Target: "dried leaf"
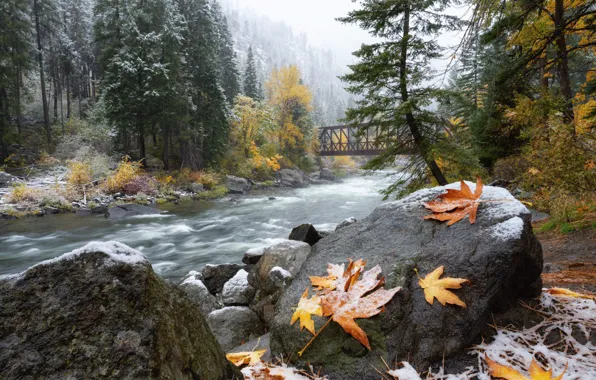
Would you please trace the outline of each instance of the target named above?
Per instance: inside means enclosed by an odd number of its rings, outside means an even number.
[[[348,258],[349,262],[348,266],[344,271],[344,264],[339,265],[333,264],[328,264],[327,273],[328,271],[328,276],[322,277],[314,276],[310,276],[312,286],[316,287],[318,290],[327,289],[333,290],[338,287],[344,287],[349,277],[360,269],[365,267],[366,261],[361,259],[354,261]]]
[[[316,295],[309,299],[308,296],[308,287],[303,294],[299,302],[298,306],[293,315],[290,324],[294,324],[296,320],[300,319],[300,325],[301,331],[304,327],[314,335],[315,333],[314,325],[314,321],[312,320],[311,315],[321,316],[322,314],[321,302],[320,297]]]
[[[462,219],[468,214],[471,225],[475,223],[479,202],[483,189],[482,179],[478,176],[475,190],[473,193],[468,185],[462,180],[460,186],[460,190],[448,189],[446,193],[440,195],[434,200],[426,203],[423,205],[434,213],[423,218],[425,219],[432,219],[442,221],[448,221],[447,225],[451,225]]]
[[[576,298],[591,299],[596,301],[596,297],[594,296],[589,295],[575,292],[568,289],[564,288],[553,287],[546,290],[545,292],[553,295],[557,295],[571,297]]]
[[[444,266],[440,266],[430,273],[426,275],[423,279],[419,276],[419,284],[424,290],[426,301],[432,305],[435,297],[444,307],[447,303],[460,306],[465,308],[466,304],[456,295],[447,289],[459,289],[463,283],[470,283],[470,280],[459,278],[448,278],[438,279],[443,274]]]
[[[370,350],[371,348],[367,335],[356,323],[353,319],[360,318],[369,318],[380,313],[384,305],[390,301],[393,297],[401,288],[399,287],[387,290],[379,288],[384,285],[384,278],[377,279],[381,272],[381,268],[378,265],[368,271],[364,272],[361,279],[358,279],[363,268],[355,264],[352,269],[356,268],[354,273],[351,273],[346,279],[344,287],[337,287],[336,290],[329,291],[320,298],[324,316],[329,316],[343,328],[348,333]]]
[[[226,354],[226,358],[230,361],[236,366],[249,365],[254,365],[260,362],[262,357],[268,349],[264,349],[262,350],[253,351],[249,352],[245,352],[231,353]]]
[[[552,368],[547,371],[543,370],[535,360],[533,359],[531,364],[528,370],[530,377],[525,376],[518,371],[510,367],[500,364],[490,359],[486,353],[484,358],[488,366],[491,376],[508,380],[561,380],[568,367],[566,367],[560,375],[554,378],[552,376]]]

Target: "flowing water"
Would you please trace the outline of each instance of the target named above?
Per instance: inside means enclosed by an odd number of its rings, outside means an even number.
[[[266,247],[287,238],[292,228],[303,223],[311,223],[319,230],[331,230],[344,219],[352,216],[358,219],[368,216],[383,200],[379,191],[395,180],[395,176],[387,173],[378,173],[370,175],[347,178],[343,183],[316,185],[301,189],[271,189],[251,192],[248,196],[238,197],[234,202],[230,197],[214,202],[194,202],[182,205],[172,205],[161,207],[166,213],[158,215],[141,216],[120,220],[111,220],[101,216],[78,217],[74,214],[49,216],[12,221],[0,221],[0,275],[19,272],[40,261],[52,258],[80,247],[92,240],[104,241],[115,240],[142,251],[152,264],[155,271],[168,279],[178,279],[191,270],[199,270],[208,263],[241,262],[242,255],[249,248]]]

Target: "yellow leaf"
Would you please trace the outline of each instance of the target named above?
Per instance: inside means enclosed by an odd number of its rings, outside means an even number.
[[[528,370],[530,377],[525,376],[518,371],[510,367],[500,364],[490,359],[485,353],[485,360],[489,368],[490,375],[496,378],[501,378],[507,380],[562,380],[564,374],[567,368],[558,376],[554,378],[552,376],[552,368],[547,371],[543,370],[533,358],[533,360]]]
[[[311,317],[313,314],[318,316],[322,315],[321,301],[319,296],[314,296],[309,299],[308,296],[308,287],[303,294],[299,302],[298,306],[293,315],[290,324],[294,324],[300,318],[300,325],[301,331],[304,327],[314,335],[315,334],[314,323]]]
[[[444,268],[442,265],[430,273],[426,275],[424,279],[419,276],[419,284],[424,290],[426,301],[432,305],[435,297],[444,307],[447,303],[460,306],[465,308],[466,304],[456,295],[447,289],[459,289],[463,283],[470,283],[470,280],[459,278],[448,278],[438,279],[443,274]]]
[[[249,352],[245,352],[231,353],[226,354],[226,358],[230,361],[237,366],[248,365],[252,366],[260,362],[261,358],[265,353],[267,349],[253,351]]]
[[[569,297],[578,298],[591,299],[596,301],[596,297],[594,296],[589,295],[575,292],[565,288],[552,287],[554,288],[547,289],[545,292],[553,295],[557,295]]]

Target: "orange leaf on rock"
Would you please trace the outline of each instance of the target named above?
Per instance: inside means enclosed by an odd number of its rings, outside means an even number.
[[[328,271],[328,276],[323,277],[315,276],[309,276],[313,287],[317,287],[318,290],[327,289],[333,290],[337,287],[344,287],[347,281],[351,275],[357,272],[360,268],[364,268],[367,262],[361,259],[355,261],[349,260],[348,266],[344,271],[344,264],[339,265],[333,264],[328,264],[327,273]]]
[[[443,273],[445,267],[441,266],[430,273],[426,275],[423,279],[419,276],[419,284],[424,290],[426,301],[432,305],[435,297],[444,307],[448,303],[457,305],[465,308],[466,304],[456,295],[447,289],[459,289],[463,283],[469,283],[469,280],[460,278],[452,278],[448,277],[441,279],[439,279]]]
[[[318,316],[322,315],[321,301],[319,296],[316,295],[309,299],[308,296],[308,287],[303,294],[299,302],[298,306],[293,315],[290,324],[294,324],[300,318],[300,325],[301,331],[304,327],[314,335],[315,333],[314,322],[311,317],[313,314]]]
[[[460,190],[448,189],[446,193],[439,195],[435,200],[425,203],[423,205],[434,213],[423,218],[425,219],[432,219],[442,221],[448,221],[447,225],[451,225],[462,219],[468,214],[471,225],[475,223],[479,202],[483,189],[482,179],[478,177],[475,190],[473,193],[468,185],[462,180],[460,186]]]
[[[226,358],[230,361],[236,366],[249,365],[254,365],[260,362],[262,357],[267,350],[265,349],[262,350],[247,352],[230,353],[226,354]]]
[[[345,281],[343,287],[337,287],[336,290],[329,291],[321,297],[321,303],[324,316],[329,316],[343,328],[348,333],[370,350],[371,348],[367,335],[357,324],[354,319],[359,318],[369,318],[380,313],[384,305],[390,301],[393,297],[401,288],[399,287],[387,290],[379,287],[384,286],[384,278],[377,279],[382,270],[378,265],[368,271],[364,272],[360,280],[359,277],[363,267],[352,265],[357,268],[355,272],[350,274]]]
[[[552,372],[552,368],[547,371],[543,370],[535,360],[533,359],[531,364],[528,370],[530,377],[525,376],[518,371],[508,366],[502,365],[492,360],[485,354],[484,358],[489,368],[490,375],[496,378],[501,378],[507,380],[562,380],[564,374],[567,368],[558,376],[553,378]]]

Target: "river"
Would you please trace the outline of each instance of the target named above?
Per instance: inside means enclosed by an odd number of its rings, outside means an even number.
[[[92,240],[104,241],[115,240],[142,251],[152,264],[155,271],[166,278],[177,280],[192,270],[199,270],[207,263],[241,262],[242,255],[247,249],[268,246],[287,238],[292,228],[303,223],[311,223],[319,230],[331,230],[344,219],[352,216],[358,219],[365,217],[384,201],[379,191],[395,181],[395,174],[376,173],[371,175],[350,177],[339,183],[312,186],[300,189],[270,189],[251,192],[248,196],[236,197],[234,202],[230,197],[213,202],[196,202],[180,205],[166,205],[159,207],[166,213],[158,215],[142,216],[119,220],[111,220],[101,216],[79,217],[73,214],[59,215],[8,221],[0,221],[0,275],[20,272],[34,264],[80,247]]]

